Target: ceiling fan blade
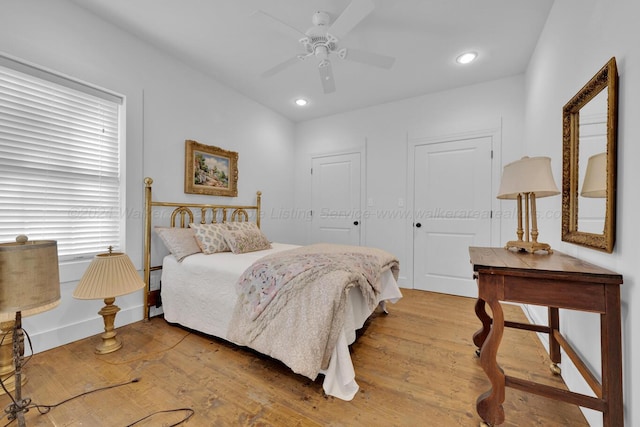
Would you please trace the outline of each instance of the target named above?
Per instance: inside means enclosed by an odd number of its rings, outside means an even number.
[[[327,32],[336,38],[341,39],[368,15],[374,10],[375,6],[371,0],[352,0],[352,1],[343,12],[328,29]]]
[[[290,58],[283,62],[267,70],[261,74],[261,78],[267,78],[272,76],[297,63],[301,61],[304,57],[301,58],[300,55],[293,56],[295,57]]]
[[[390,69],[393,65],[395,61],[394,57],[379,54],[363,50],[347,48],[345,49],[341,49],[338,53],[339,57],[346,60],[357,62],[385,69]]]
[[[318,67],[322,85],[325,94],[335,92],[335,83],[332,71],[332,67],[330,61],[326,60],[321,61]]]
[[[260,10],[257,10],[251,15],[256,19],[262,22],[266,25],[283,34],[288,37],[290,37],[297,41],[299,38],[305,37],[305,33],[294,27]]]

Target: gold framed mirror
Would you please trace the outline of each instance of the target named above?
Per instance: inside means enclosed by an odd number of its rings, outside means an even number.
[[[618,75],[615,58],[611,58],[607,63],[563,108],[563,166],[562,189],[562,240],[612,253],[615,240],[616,168]]]

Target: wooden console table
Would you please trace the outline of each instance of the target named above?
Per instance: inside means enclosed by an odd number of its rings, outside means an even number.
[[[479,349],[480,363],[491,383],[491,389],[478,397],[476,405],[478,414],[487,425],[497,425],[503,423],[505,419],[502,403],[505,399],[505,386],[593,409],[603,412],[604,427],[623,427],[623,409],[620,294],[621,275],[556,251],[551,254],[532,254],[512,251],[502,248],[469,247],[469,252],[479,291],[475,311],[483,326],[473,335],[473,342]],[[597,397],[589,396],[506,375],[496,362],[497,355],[505,326],[539,332],[548,333],[552,372],[558,374],[562,348],[575,365]],[[559,331],[559,308],[600,313],[602,380],[601,384]],[[507,301],[548,307],[548,326],[505,321],[500,301]],[[486,312],[485,303],[491,308],[493,319]]]

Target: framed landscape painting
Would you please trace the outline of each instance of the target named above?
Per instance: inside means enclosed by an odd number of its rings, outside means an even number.
[[[202,194],[220,196],[237,197],[237,190],[238,170],[237,168],[238,156],[237,152],[228,151],[217,147],[205,145],[192,140],[185,140],[185,167],[184,192],[192,194]]]

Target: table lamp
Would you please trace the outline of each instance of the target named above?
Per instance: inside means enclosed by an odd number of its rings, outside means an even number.
[[[103,316],[105,331],[101,336],[102,340],[94,351],[99,354],[105,354],[113,352],[121,348],[122,344],[114,328],[115,317],[120,308],[114,304],[116,297],[128,294],[143,288],[145,285],[128,256],[124,253],[111,251],[113,247],[109,247],[109,252],[96,255],[84,274],[73,293],[73,297],[79,299],[104,299],[105,306],[97,313]]]
[[[517,241],[510,241],[505,245],[507,249],[511,248],[532,253],[538,251],[552,252],[550,245],[538,242],[538,237],[536,203],[536,198],[556,195],[560,193],[553,179],[549,157],[524,157],[520,160],[507,164],[504,168],[497,199],[516,199],[518,220]],[[523,198],[525,202],[525,208],[523,212],[522,205]],[[523,214],[525,227],[523,232]]]
[[[587,166],[581,192],[580,195],[588,198],[605,198],[607,195],[607,176],[606,171],[607,153],[604,152],[591,156],[588,160]]]
[[[58,265],[57,242],[44,240],[36,241],[29,241],[27,236],[21,235],[16,238],[16,242],[0,244],[0,316],[5,322],[4,330],[9,315],[14,316],[14,324],[12,337],[13,359],[15,374],[15,396],[6,410],[10,421],[17,420],[20,427],[25,426],[24,413],[27,409],[32,399],[22,397],[22,363],[24,347],[24,333],[22,329],[22,317],[33,315],[49,310],[57,306],[60,301],[59,269]]]

